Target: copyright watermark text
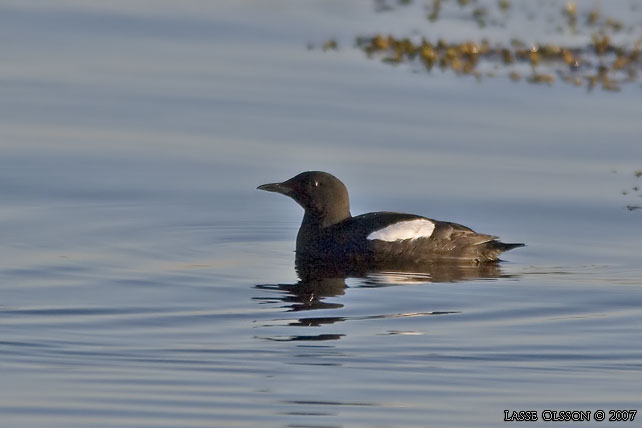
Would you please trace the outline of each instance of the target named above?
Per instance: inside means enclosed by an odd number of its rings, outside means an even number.
[[[529,421],[534,422],[538,421],[557,422],[598,421],[625,422],[634,421],[638,410],[621,410],[597,410],[593,411],[589,410],[544,410],[540,411],[536,410],[504,410],[504,422],[523,421]]]

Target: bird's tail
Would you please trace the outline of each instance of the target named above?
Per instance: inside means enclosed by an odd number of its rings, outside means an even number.
[[[481,247],[481,252],[480,250],[475,258],[478,262],[493,262],[500,261],[499,257],[501,253],[516,248],[526,246],[522,243],[504,243],[500,241],[495,240],[491,240],[484,243]]]
[[[508,251],[512,249],[520,247],[524,247],[526,245],[523,243],[504,243],[500,241],[492,241],[488,244],[492,244],[492,248],[498,250],[502,252]]]

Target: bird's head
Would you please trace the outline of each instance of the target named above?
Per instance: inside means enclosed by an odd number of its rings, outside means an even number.
[[[350,217],[349,200],[347,189],[341,181],[329,173],[318,171],[307,171],[299,174],[283,182],[263,184],[256,189],[279,193],[290,197],[303,207],[310,220],[315,220],[325,227],[339,222]]]

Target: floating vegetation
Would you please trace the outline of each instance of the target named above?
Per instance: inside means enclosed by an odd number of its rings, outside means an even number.
[[[439,13],[441,9],[441,0],[433,0],[432,9],[428,16],[428,20],[432,21],[432,22],[436,21],[439,17]]]
[[[623,84],[636,82],[642,67],[642,39],[637,40],[625,37],[613,37],[621,32],[633,33],[634,27],[629,28],[620,20],[607,16],[598,8],[582,11],[574,0],[563,5],[557,27],[560,32],[576,37],[573,44],[542,43],[514,38],[506,42],[493,42],[484,37],[462,41],[448,40],[443,37],[432,38],[422,34],[422,29],[415,29],[408,35],[399,36],[386,33],[378,33],[356,37],[355,45],[370,58],[375,58],[392,65],[404,64],[419,65],[429,72],[435,68],[453,72],[457,75],[470,75],[480,79],[484,77],[505,76],[514,81],[526,81],[533,84],[553,85],[557,80],[574,86],[583,86],[591,90],[598,87],[607,91],[620,91]],[[526,2],[515,5],[508,0],[498,0],[485,2],[478,0],[423,0],[427,30],[447,12],[459,19],[474,21],[481,30],[488,25],[503,28],[519,6],[524,6]],[[375,10],[379,12],[390,12],[421,2],[409,0],[375,0]],[[321,45],[324,51],[338,49],[338,42],[332,38]],[[456,5],[459,11],[445,10],[446,5]],[[526,19],[535,19],[534,13],[526,11]],[[583,45],[577,43],[578,34],[587,42]],[[543,10],[546,4],[541,4]]]
[[[576,31],[577,15],[577,6],[574,1],[566,4],[566,5],[563,11],[567,18],[569,28],[574,32]]]
[[[595,67],[591,67],[591,63],[587,56],[586,49],[578,48],[567,48],[557,45],[534,45],[526,47],[503,46],[499,45],[491,47],[487,39],[480,42],[449,43],[442,39],[432,42],[423,38],[418,41],[407,38],[397,38],[391,35],[378,34],[372,37],[359,37],[355,44],[370,57],[379,56],[384,62],[396,64],[419,60],[428,71],[436,66],[442,69],[450,69],[457,74],[471,74],[479,77],[478,64],[482,61],[508,66],[521,63],[530,65],[531,73],[527,80],[531,83],[552,85],[556,78],[555,73],[562,81],[579,86],[586,82],[590,90],[599,84],[605,90],[616,91],[620,89],[620,83],[634,79],[641,64],[640,59],[641,43],[637,43],[633,49],[629,50],[620,46],[614,46],[606,36],[594,38],[593,50],[600,56],[611,54],[610,60],[605,60]],[[521,75],[515,70],[509,72],[509,77],[514,80],[521,80]],[[545,63],[552,72],[539,72],[538,67]],[[621,77],[619,72],[625,72]]]
[[[637,170],[632,173],[636,180],[636,183],[629,189],[631,190],[625,189],[620,192],[622,196],[636,196],[642,199],[642,194],[640,186],[639,181],[642,176],[642,170]],[[633,211],[642,209],[642,207],[637,205],[632,205],[630,204],[625,207],[630,211]]]
[[[338,50],[338,44],[336,40],[332,39],[329,40],[328,40],[322,45],[322,49],[323,51],[332,50]]]

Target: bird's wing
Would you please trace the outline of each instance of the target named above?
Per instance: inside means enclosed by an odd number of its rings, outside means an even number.
[[[478,233],[467,227],[456,223],[439,221],[435,221],[435,229],[432,238],[437,240],[448,240],[454,242],[464,242],[468,245],[479,245],[496,239],[499,237],[490,235]]]
[[[370,213],[352,217],[345,225],[345,229],[350,230],[353,236],[361,239],[366,238],[373,233],[394,225],[399,223],[417,220],[426,220],[432,222],[432,220],[417,215],[393,212],[374,212]]]

